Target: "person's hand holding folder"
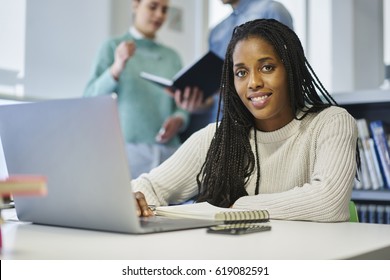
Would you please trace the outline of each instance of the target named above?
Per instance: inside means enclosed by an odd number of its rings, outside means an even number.
[[[160,130],[156,136],[156,141],[160,143],[165,143],[167,142],[178,133],[184,122],[182,118],[178,116],[172,116],[165,121]]]
[[[197,111],[210,103],[210,97],[214,96],[219,89],[222,71],[223,60],[210,50],[204,55],[196,60],[191,64],[179,71],[173,78],[169,79],[152,73],[142,72],[140,73],[140,77],[165,88],[170,95],[175,98],[176,103],[182,108],[192,112]]]
[[[191,113],[201,113],[205,109],[209,108],[213,103],[213,97],[204,98],[204,94],[202,90],[197,87],[191,87],[187,86],[183,91],[179,89],[173,90],[170,88],[166,88],[167,93],[174,98],[175,102],[178,107],[183,109]]]

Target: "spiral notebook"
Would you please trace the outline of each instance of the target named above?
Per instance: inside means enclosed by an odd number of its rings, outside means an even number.
[[[172,206],[161,206],[155,208],[155,214],[159,216],[176,217],[196,219],[209,220],[214,220],[222,222],[225,224],[250,223],[261,223],[268,222],[270,218],[269,212],[266,210],[251,210],[228,208],[217,207],[207,202],[202,202],[200,203],[188,204]]]
[[[163,206],[154,208],[155,214],[159,216],[194,219],[198,219],[215,221],[219,224],[209,228],[207,232],[214,233],[224,233],[238,235],[255,232],[265,231],[269,231],[271,227],[268,222],[270,221],[270,216],[268,210],[251,210],[228,208],[217,207],[205,202],[200,203],[179,205],[173,206]]]

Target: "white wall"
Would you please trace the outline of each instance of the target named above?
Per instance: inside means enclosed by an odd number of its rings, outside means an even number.
[[[24,90],[20,80],[24,77],[25,44],[25,22],[26,0],[0,0],[0,81],[0,92],[12,95],[23,95]]]
[[[75,0],[60,1],[44,0],[27,1],[26,35],[25,90],[25,96],[31,96],[37,98],[56,98],[81,96],[87,80],[93,58],[99,45],[110,33],[111,19],[110,0],[85,0],[81,1]]]
[[[307,8],[306,6],[307,0],[278,0],[278,2],[280,2],[287,8],[291,15],[293,19],[294,30],[297,34],[306,52],[307,48],[307,20],[306,16],[307,12]]]
[[[7,40],[2,40],[0,46],[0,69],[5,69],[14,70],[22,73],[24,69],[24,49],[25,17],[26,0],[0,0],[0,38],[7,38]]]
[[[92,63],[99,47],[103,41],[112,36],[126,32],[131,22],[131,0],[81,0],[63,0],[59,1],[45,0],[27,1],[26,36],[26,45],[25,96],[37,98],[54,98],[77,97],[81,96],[88,79]],[[171,5],[182,11],[182,30],[178,31],[170,27],[167,22],[159,34],[159,40],[175,48],[180,54],[185,64],[189,64],[197,57],[201,56],[206,50],[207,21],[203,20],[207,11],[207,0],[171,0]]]
[[[378,89],[384,80],[384,70],[383,63],[384,59],[383,50],[383,9],[382,0],[330,0],[324,1],[310,0],[309,37],[309,44],[310,54],[309,58],[315,70],[327,89],[332,93],[345,92],[349,92],[366,89]]]
[[[227,4],[223,4],[222,1],[218,0],[210,0],[209,3],[209,26],[210,30],[212,28],[221,21],[229,15],[232,11],[232,10],[231,6]]]
[[[330,89],[332,83],[331,76],[332,63],[331,58],[331,48],[332,44],[331,33],[331,1],[323,1],[309,0],[309,8],[308,12],[310,15],[308,19],[308,47],[307,56],[309,61],[317,75],[327,89]],[[349,2],[353,0],[345,0]]]
[[[384,48],[383,25],[383,0],[355,0],[354,19],[353,23],[354,29],[352,30],[353,36],[354,49],[353,68],[350,70],[354,72],[354,89],[368,89],[379,88],[382,84],[384,80]]]
[[[207,43],[208,27],[208,0],[170,0],[170,4],[171,8],[166,22],[158,34],[158,40],[165,44],[174,48],[181,56],[184,65],[189,65],[197,58],[203,55],[208,49]],[[174,15],[173,12],[177,12]]]
[[[386,64],[389,65],[390,65],[390,0],[384,0],[384,12],[383,16],[384,20],[384,59]]]

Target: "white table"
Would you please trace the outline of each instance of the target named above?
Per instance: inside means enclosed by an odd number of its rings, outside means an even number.
[[[140,235],[123,234],[47,226],[24,223],[17,221],[14,209],[4,211],[3,215],[8,220],[2,225],[3,243],[1,259],[53,259],[70,260],[74,259],[105,260],[111,259],[120,260],[172,260],[176,259],[193,260],[226,260],[230,259],[243,260],[294,260],[353,259],[390,259],[390,225],[348,223],[321,223],[271,220],[272,231],[236,236],[213,234],[208,234],[205,229],[200,229]]]

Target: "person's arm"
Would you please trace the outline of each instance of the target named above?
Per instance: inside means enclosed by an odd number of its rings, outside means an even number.
[[[313,170],[306,171],[311,173],[311,180],[305,184],[300,186],[296,186],[290,190],[282,192],[241,197],[234,203],[233,208],[255,209],[260,208],[268,210],[272,219],[302,220],[327,222],[348,221],[348,206],[356,173],[356,150],[357,132],[356,123],[352,116],[348,114],[336,114],[329,120],[323,122],[321,127],[317,131],[316,135],[311,136],[316,140],[315,162]]]
[[[289,27],[293,30],[294,29],[293,24],[293,20],[291,14],[283,4],[276,1],[271,1],[267,11],[267,18],[272,18],[281,22]]]
[[[143,174],[136,179],[132,181],[133,192],[142,192],[145,196],[148,204],[157,205],[164,205],[181,203],[197,195],[198,189],[196,178],[204,162],[210,143],[215,131],[215,123],[195,133],[167,160],[147,174]]]
[[[172,139],[174,137],[179,133],[183,131],[188,127],[189,119],[189,113],[186,109],[181,108],[176,105],[175,108],[176,108],[171,116],[167,119],[166,119],[157,135],[156,136],[156,141],[160,143],[165,143]]]
[[[114,62],[111,66],[110,68],[110,72],[113,78],[117,81],[119,80],[120,76],[126,65],[129,60],[134,55],[136,48],[136,44],[132,41],[124,41],[119,44],[116,48],[114,58],[115,56]]]
[[[163,124],[161,128],[156,137],[156,141],[160,143],[166,143],[179,133],[184,126],[185,122],[184,117],[180,115],[174,115],[170,117],[163,123]]]
[[[116,91],[116,86],[117,88],[119,78],[127,62],[135,52],[135,44],[132,42],[122,42],[117,46],[114,41],[107,41],[101,48],[92,68],[91,76],[84,92],[84,96],[94,96],[110,94]]]

